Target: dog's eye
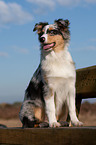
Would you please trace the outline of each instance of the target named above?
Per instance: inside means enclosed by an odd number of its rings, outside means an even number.
[[[56,31],[52,30],[48,32],[51,34],[55,34],[55,32]]]
[[[60,33],[56,30],[50,30],[47,32],[51,35],[56,35]]]

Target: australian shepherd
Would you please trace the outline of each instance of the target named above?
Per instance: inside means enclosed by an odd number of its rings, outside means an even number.
[[[70,38],[69,24],[69,20],[57,19],[59,20],[55,20],[54,24],[50,24],[41,22],[35,25],[35,27],[33,31],[37,31],[39,37],[40,45],[41,56],[40,63],[31,80],[25,92],[25,95],[23,103],[20,112],[20,119],[23,124],[23,127],[35,127],[35,125],[41,123],[39,122],[44,122],[45,118],[46,114],[48,119],[49,125],[49,127],[60,127],[61,125],[59,121],[62,109],[62,107],[66,101],[66,103],[68,107],[68,109],[71,122],[74,126],[80,126],[83,124],[78,119],[76,115],[75,104],[75,85],[76,77],[75,66],[71,56],[68,50],[68,46]]]

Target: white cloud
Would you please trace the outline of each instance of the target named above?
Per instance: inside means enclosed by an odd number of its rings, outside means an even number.
[[[81,48],[76,49],[78,48],[74,48],[75,51],[96,51],[96,46],[92,45],[88,45],[90,46],[86,46]]]
[[[80,0],[57,0],[60,5],[67,6],[75,6],[79,4],[80,2]]]
[[[72,7],[81,6],[87,4],[92,4],[96,3],[96,0],[26,0],[26,1],[36,5],[40,8],[34,10],[39,13],[40,12],[44,11],[44,7],[47,11],[46,7],[47,7],[52,10],[54,9],[56,5],[60,5],[66,7],[70,7],[68,6]]]
[[[9,56],[7,52],[0,52],[0,57],[8,57]]]
[[[23,54],[28,54],[29,52],[29,50],[25,48],[21,48],[17,46],[12,46],[12,50],[13,49],[17,52]]]
[[[90,41],[92,42],[96,42],[96,38],[91,38]]]
[[[96,50],[96,46],[89,46],[85,49],[90,50]]]
[[[24,48],[19,49],[19,52],[23,54],[28,54],[29,53],[28,49]]]
[[[96,0],[57,0],[57,2],[61,5],[68,7],[69,6],[80,6],[78,5],[82,6],[81,5],[86,3],[87,4],[92,4],[96,3]]]
[[[33,4],[37,6],[37,8],[36,6],[33,10],[34,13],[40,14],[44,14],[49,10],[54,10],[56,4],[56,0],[25,0],[28,2]]]
[[[42,7],[46,6],[52,9],[54,8],[55,4],[55,0],[25,0],[28,2],[36,4],[39,6],[44,6]]]
[[[85,2],[90,3],[94,3],[92,4],[96,3],[96,0],[85,0]]]
[[[4,1],[0,1],[0,26],[3,26],[7,24],[24,24],[30,21],[32,21],[32,19],[33,19],[31,14],[23,10],[22,6],[18,5],[20,4],[14,3],[5,3]]]

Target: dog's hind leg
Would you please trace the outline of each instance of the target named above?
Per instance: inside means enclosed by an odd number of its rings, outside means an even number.
[[[38,127],[40,122],[42,122],[44,118],[44,111],[42,106],[42,108],[36,104],[37,103],[33,100],[25,100],[22,105],[21,107],[20,114],[19,112],[20,119],[22,123],[24,128],[27,128]]]

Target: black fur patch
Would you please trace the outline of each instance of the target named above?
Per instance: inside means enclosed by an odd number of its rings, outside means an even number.
[[[34,117],[34,121],[30,121],[27,117],[24,117],[23,120],[23,128],[33,128],[37,121]]]
[[[42,30],[44,27],[44,26],[48,25],[48,22],[39,22],[41,23],[36,23],[34,28],[33,31],[39,30],[42,31]]]
[[[37,98],[42,99],[43,97],[43,85],[42,81],[38,83],[38,86],[36,86],[35,82],[31,81],[30,81],[29,85],[26,91],[27,95],[27,98],[31,98],[29,99],[34,100]]]
[[[34,99],[39,99],[43,101],[44,102],[43,94],[44,88],[43,90],[44,86],[44,85],[41,79],[41,70],[40,66],[41,68],[40,64],[33,76],[26,90],[26,95],[27,99],[36,100]]]
[[[59,29],[56,29],[50,30],[48,28],[47,33],[48,34],[50,34],[52,36],[56,35],[60,35],[61,33]]]

